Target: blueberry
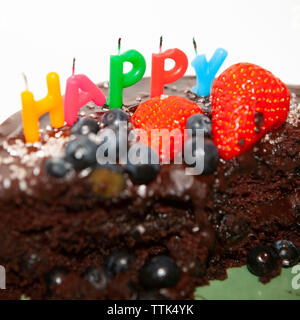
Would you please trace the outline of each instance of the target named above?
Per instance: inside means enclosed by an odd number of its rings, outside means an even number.
[[[114,276],[115,275],[120,272],[122,272],[128,269],[133,261],[134,260],[134,256],[126,250],[124,249],[122,250],[116,250],[112,252],[109,256],[107,256],[104,262],[104,267],[107,272]]]
[[[91,167],[95,165],[96,163],[96,157],[97,145],[86,137],[87,136],[80,136],[77,138],[69,142],[66,147],[66,161],[67,161],[72,164],[73,168],[77,170],[81,170],[87,167]]]
[[[196,136],[196,130],[199,129],[203,130],[206,137],[210,137],[212,133],[212,124],[210,119],[206,116],[202,114],[195,114],[188,118],[186,126],[187,129],[191,129],[192,131],[192,136]]]
[[[98,139],[99,147],[97,151],[97,160],[99,164],[111,163],[115,163],[117,160],[126,158],[128,146],[126,147],[128,140],[128,132],[126,128],[121,128],[117,130],[112,127],[107,127],[99,132]]]
[[[116,108],[118,109],[112,109],[108,111],[104,114],[102,118],[102,122],[105,127],[108,126],[116,128],[119,127],[120,123],[123,122],[128,122],[129,118],[128,114],[124,111],[122,109]]]
[[[92,191],[106,198],[112,198],[117,196],[124,190],[125,186],[125,178],[122,170],[120,166],[110,164],[112,165],[98,166],[90,175],[90,179],[92,183]]]
[[[47,174],[56,178],[61,178],[66,176],[66,174],[70,171],[71,167],[69,163],[63,159],[61,158],[48,158],[45,163],[45,166]]]
[[[68,270],[63,267],[54,267],[46,276],[46,281],[48,288],[50,288],[54,285],[61,285],[62,282],[64,278],[68,273]]]
[[[159,255],[152,258],[143,266],[139,273],[139,278],[142,285],[147,288],[168,288],[174,286],[178,282],[180,275],[180,269],[176,264],[174,260],[167,256],[163,255]]]
[[[160,169],[159,160],[157,153],[147,146],[140,144],[136,144],[135,147],[137,147],[137,152],[130,152],[129,150],[127,162],[125,168],[129,174],[132,181],[135,185],[147,184],[154,180],[159,172]]]
[[[109,277],[105,271],[101,268],[93,266],[90,266],[83,272],[82,277],[90,282],[95,288],[100,289],[104,289],[108,283],[109,281]]]
[[[76,123],[72,126],[71,133],[74,134],[87,135],[90,133],[95,133],[95,134],[99,131],[99,127],[98,123],[95,119],[89,118],[79,118]]]
[[[22,272],[35,273],[37,273],[37,269],[41,263],[41,258],[39,254],[35,253],[30,253],[30,254],[23,256],[20,261],[19,265]]]
[[[200,145],[197,150],[196,139],[197,138],[191,138],[185,142],[185,148],[187,151],[184,155],[184,159],[187,165],[194,167],[196,163],[194,158],[197,157],[200,161],[201,157],[204,157],[204,168],[202,173],[205,174],[210,174],[214,172],[217,168],[219,161],[219,157],[218,150],[214,143],[210,140],[208,139],[204,139],[204,145],[203,149]],[[188,152],[188,150],[190,150],[193,152]]]
[[[272,246],[275,250],[282,261],[282,266],[285,267],[289,267],[293,266],[298,263],[300,256],[300,251],[299,249],[293,242],[285,240],[280,240],[272,244]]]
[[[247,263],[248,270],[253,274],[257,276],[261,276],[268,273],[272,271],[276,268],[278,260],[278,257],[275,251],[272,247],[262,246],[258,246],[251,250],[248,256]]]

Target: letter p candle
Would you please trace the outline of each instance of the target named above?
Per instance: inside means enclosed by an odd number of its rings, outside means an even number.
[[[184,52],[176,48],[167,50],[161,53],[162,40],[162,36],[160,39],[160,52],[156,54],[152,54],[152,61],[151,84],[151,97],[159,96],[164,93],[164,86],[177,80],[183,76],[187,69],[188,65],[188,59]],[[175,64],[171,70],[165,70],[165,59],[170,59],[174,60]]]
[[[118,55],[111,55],[110,60],[110,71],[109,94],[109,99],[108,103],[110,109],[115,108],[122,108],[123,102],[123,89],[127,87],[131,86],[138,82],[143,76],[145,72],[146,68],[146,64],[145,59],[142,54],[135,50],[129,50],[120,55],[120,38],[119,40],[118,51],[119,51]],[[123,71],[123,67],[125,62],[129,62],[132,64],[132,68],[129,72],[125,73]]]

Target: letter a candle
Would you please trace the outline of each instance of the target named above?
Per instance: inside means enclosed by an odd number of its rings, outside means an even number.
[[[118,55],[111,55],[110,60],[110,71],[109,94],[109,102],[108,102],[110,109],[115,108],[122,108],[123,102],[123,89],[127,87],[131,86],[138,82],[143,76],[145,72],[146,68],[146,63],[144,58],[142,54],[135,50],[129,50],[120,55],[120,44],[121,38],[119,38],[118,45]],[[123,67],[125,62],[129,62],[132,64],[132,68],[129,72],[125,73],[123,71]]]
[[[72,76],[67,79],[66,89],[64,99],[64,106],[65,120],[67,125],[71,126],[77,121],[78,117],[78,113],[79,109],[92,100],[96,105],[101,106],[105,104],[106,98],[102,92],[99,87],[90,80],[87,76],[83,74],[79,74],[75,75],[74,72],[75,59],[73,59],[73,63]]]

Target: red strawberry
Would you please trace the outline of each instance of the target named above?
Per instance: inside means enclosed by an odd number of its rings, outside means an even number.
[[[277,128],[284,123],[289,110],[290,96],[287,86],[270,72],[256,65],[248,63],[239,63],[230,67],[221,74],[214,82],[211,93],[212,111],[212,124],[214,141],[219,150],[220,156],[226,160],[239,155],[249,148],[269,131]]]
[[[131,118],[131,121],[136,128],[140,129],[144,129],[147,134],[147,138],[141,135],[141,142],[153,147],[158,154],[159,154],[162,161],[168,161],[171,157],[171,159],[181,150],[181,146],[185,138],[184,131],[186,128],[186,124],[187,120],[191,115],[202,112],[198,105],[195,103],[182,97],[174,96],[169,96],[165,98],[157,97],[152,98],[141,103]],[[174,134],[175,138],[170,140],[168,139],[163,140],[158,138],[157,139],[153,138],[151,142],[151,129],[166,129],[169,133],[174,129],[180,129]],[[181,135],[182,139],[175,139]]]

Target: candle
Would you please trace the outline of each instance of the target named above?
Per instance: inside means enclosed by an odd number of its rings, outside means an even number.
[[[47,81],[48,93],[46,97],[40,100],[36,101],[34,99],[34,95],[28,90],[28,86],[27,81],[25,75],[26,90],[21,93],[22,105],[22,113],[23,129],[26,142],[33,143],[39,141],[39,118],[44,114],[48,112],[50,117],[51,125],[55,128],[63,127],[64,123],[63,100],[61,93],[60,86],[59,77],[57,73],[52,72],[47,75]]]
[[[197,81],[197,85],[190,89],[199,96],[205,97],[210,95],[211,86],[216,74],[220,68],[227,56],[228,52],[221,48],[217,48],[209,62],[207,60],[205,54],[197,55],[197,46],[195,40],[193,39],[194,46],[196,54],[196,56],[191,63],[195,70],[196,74]]]
[[[73,69],[72,74],[67,80],[66,89],[64,99],[64,106],[65,120],[67,125],[71,126],[77,121],[78,117],[78,113],[79,109],[92,100],[96,105],[101,106],[105,104],[106,98],[102,92],[99,87],[90,80],[86,75],[82,74],[74,75],[75,58],[73,61]]]
[[[123,89],[127,87],[131,86],[138,82],[143,76],[145,72],[146,68],[146,63],[144,58],[142,54],[135,50],[129,50],[120,55],[120,43],[121,39],[119,39],[118,51],[118,55],[111,55],[110,60],[110,72],[109,95],[109,105],[110,109],[115,108],[122,108],[123,102]],[[129,62],[132,64],[132,68],[128,73],[123,73],[123,67],[125,62]]]
[[[177,80],[183,76],[187,69],[188,65],[188,59],[184,52],[176,48],[167,50],[161,53],[162,41],[162,36],[160,39],[160,52],[152,55],[152,60],[151,83],[151,97],[159,96],[164,93],[164,86]],[[175,63],[174,67],[170,70],[165,70],[165,59],[172,59]]]

